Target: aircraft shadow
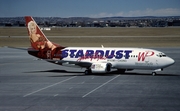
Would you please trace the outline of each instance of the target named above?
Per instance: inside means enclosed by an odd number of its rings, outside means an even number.
[[[131,72],[127,72],[123,74],[120,75],[133,75],[146,76],[152,76],[152,74],[150,73],[137,73]],[[174,74],[158,74],[158,73],[154,76],[180,76],[180,75]]]
[[[91,75],[96,76],[110,76],[119,75],[119,74],[124,76],[129,75],[144,76],[152,76],[152,74],[148,73],[139,73],[133,72],[119,73],[115,71],[114,71],[110,73],[97,73],[96,75],[96,73],[85,75],[84,72],[76,71],[70,71],[55,69],[51,70],[37,71],[24,72],[27,73],[40,73],[45,72],[54,73],[58,73],[61,75],[47,76],[50,77],[59,77],[74,76],[93,76]],[[180,76],[180,75],[172,74],[158,74],[155,76]],[[62,73],[64,74],[62,75],[60,74]],[[66,74],[63,73],[68,73]]]
[[[54,73],[58,73],[61,74],[62,73],[65,75],[61,75],[49,76],[47,77],[58,77],[73,76],[93,76],[91,75],[96,76],[107,76],[120,75],[116,73],[117,74],[113,73],[97,73],[96,75],[96,73],[85,75],[84,72],[79,72],[81,71],[77,72],[79,71],[70,71],[55,69],[51,70],[47,70],[41,71],[34,71],[24,72],[27,73],[40,73],[45,72]],[[68,73],[66,74],[63,73]]]

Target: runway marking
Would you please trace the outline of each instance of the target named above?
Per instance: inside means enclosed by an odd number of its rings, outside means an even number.
[[[82,95],[83,98],[87,96],[95,91],[100,88],[107,84],[115,79],[121,75],[118,75],[108,81],[99,86],[86,94],[83,96]]]
[[[74,87],[70,87],[69,90],[70,90]]]
[[[60,94],[55,94],[54,97],[58,96]]]
[[[69,78],[54,84],[48,86],[40,89],[27,94],[22,97],[26,97],[33,94],[46,89],[54,86],[62,83],[69,80],[74,78],[78,76],[74,76],[74,77]]]

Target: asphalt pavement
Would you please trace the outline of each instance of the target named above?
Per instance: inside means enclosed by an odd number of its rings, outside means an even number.
[[[136,70],[128,72],[125,74],[109,74],[101,75],[103,74],[93,75],[84,75],[84,69],[65,67],[49,63],[45,61],[37,59],[27,54],[25,50],[12,49],[4,47],[0,49],[0,111],[111,111],[109,110],[116,111],[178,111],[180,110],[180,52],[180,47],[168,48],[152,48],[161,51],[165,53],[176,61],[174,65],[164,69],[165,70],[161,72],[157,72],[157,76],[152,76],[151,71],[147,70]]]

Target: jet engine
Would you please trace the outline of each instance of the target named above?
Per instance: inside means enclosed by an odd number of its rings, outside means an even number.
[[[93,63],[91,66],[91,72],[94,73],[107,73],[111,71],[111,64],[109,63]]]

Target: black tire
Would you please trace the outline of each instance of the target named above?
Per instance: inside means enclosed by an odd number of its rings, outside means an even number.
[[[85,72],[85,75],[91,74],[92,73],[90,69],[86,70],[85,70],[84,74]]]

